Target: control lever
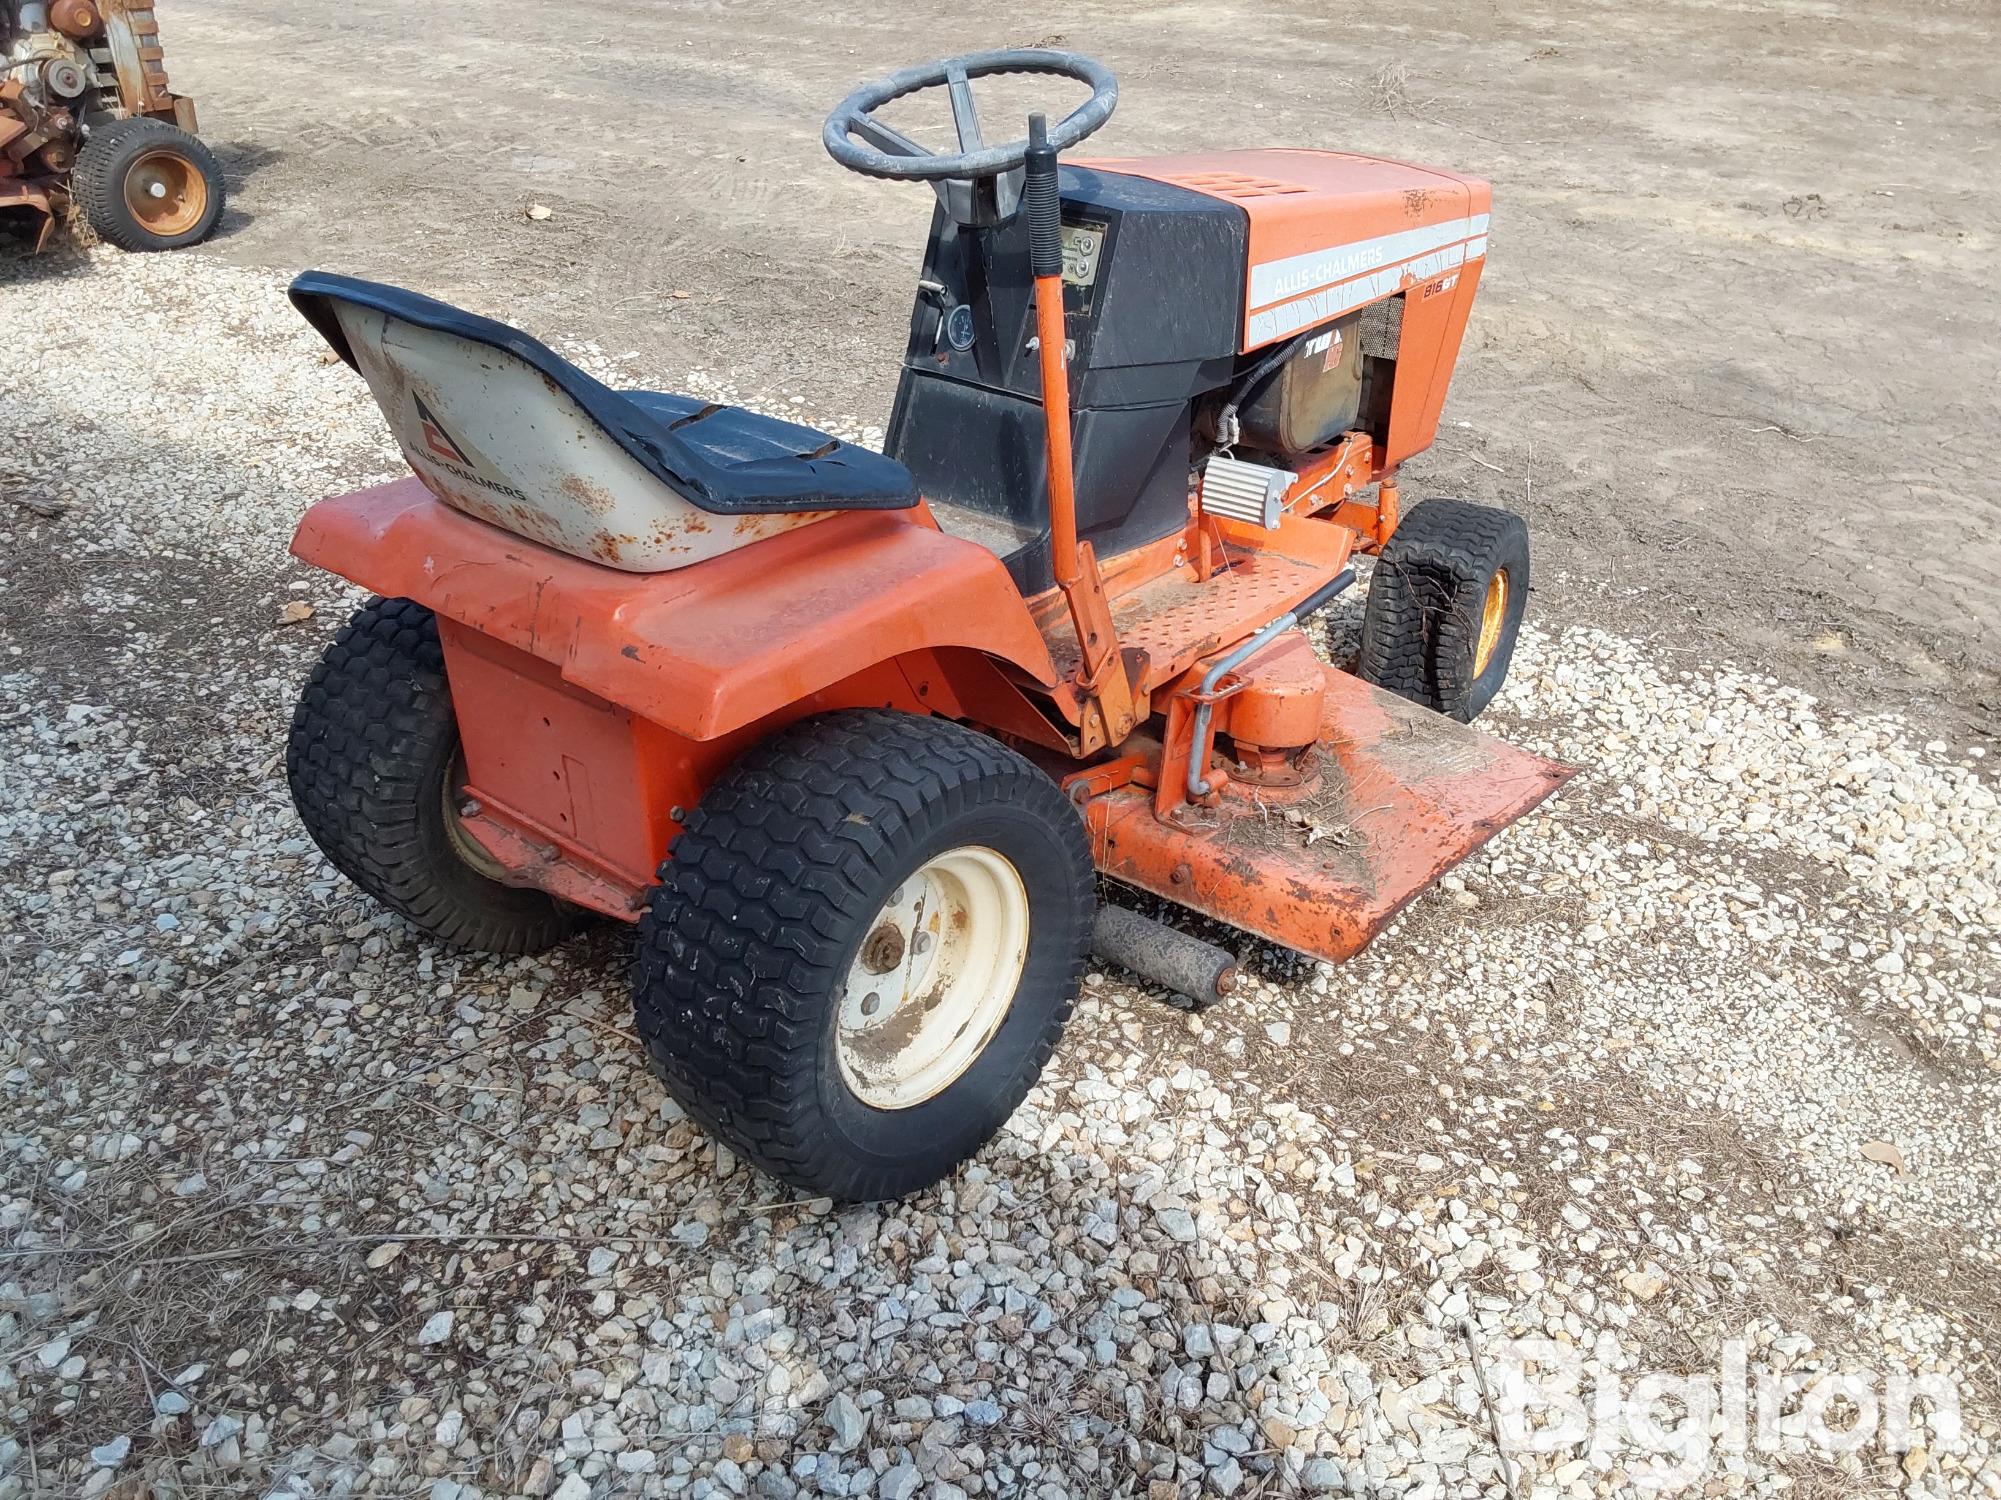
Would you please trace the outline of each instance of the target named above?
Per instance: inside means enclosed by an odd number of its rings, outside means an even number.
[[[1044,417],[1052,572],[1066,599],[1079,648],[1078,684],[1100,713],[1101,744],[1122,743],[1136,721],[1134,695],[1092,544],[1079,540],[1076,513],[1063,262],[1060,189],[1056,148],[1049,143],[1044,116],[1030,115],[1022,204],[1028,220],[1030,268],[1033,278],[1041,398]]]

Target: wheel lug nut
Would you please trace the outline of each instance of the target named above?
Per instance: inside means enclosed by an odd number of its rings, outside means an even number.
[[[902,933],[892,922],[883,922],[864,942],[860,955],[861,964],[872,974],[887,974],[904,961],[906,944]]]

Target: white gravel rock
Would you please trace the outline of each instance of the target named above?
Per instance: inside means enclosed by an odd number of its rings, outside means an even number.
[[[836,1396],[828,1405],[823,1418],[833,1437],[833,1449],[837,1452],[853,1451],[859,1446],[866,1432],[866,1420],[854,1401],[845,1392]]]
[[[425,1322],[417,1335],[417,1344],[427,1347],[442,1343],[452,1335],[456,1315],[450,1310],[442,1310],[431,1315]]]
[[[129,1435],[122,1434],[105,1444],[92,1448],[89,1455],[91,1462],[101,1468],[114,1469],[123,1464],[131,1450],[132,1443]]]

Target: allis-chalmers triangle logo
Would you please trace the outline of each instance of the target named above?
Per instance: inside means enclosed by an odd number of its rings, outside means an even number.
[[[426,448],[435,458],[467,468],[471,468],[471,462],[420,397],[413,395]]]

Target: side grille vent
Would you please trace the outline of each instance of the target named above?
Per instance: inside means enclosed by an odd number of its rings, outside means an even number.
[[[1226,171],[1175,174],[1162,179],[1185,187],[1241,201],[1267,197],[1304,193],[1310,191],[1302,185]]]

